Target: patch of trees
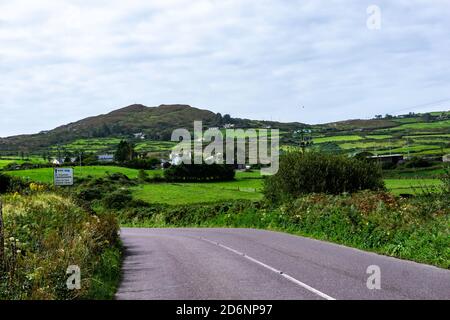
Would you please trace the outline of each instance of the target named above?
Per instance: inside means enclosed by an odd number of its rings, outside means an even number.
[[[264,193],[267,199],[272,202],[282,202],[299,197],[304,194],[315,193],[338,194],[346,192],[350,193],[362,190],[382,190],[385,188],[381,170],[378,164],[372,162],[364,161],[342,155],[333,155],[316,152],[290,152],[280,157],[280,165],[278,173],[265,179],[264,188]]]
[[[135,158],[136,154],[133,144],[127,141],[123,140],[121,140],[117,148],[116,152],[114,156],[115,161],[120,162],[118,163],[123,163],[127,161],[131,161]]]
[[[404,163],[404,166],[407,168],[424,168],[433,166],[433,163],[430,161],[426,159],[418,157],[414,157]]]
[[[159,160],[155,158],[142,159],[136,158],[129,161],[127,161],[123,162],[122,165],[129,168],[138,169],[148,170],[155,169],[159,164],[160,166],[160,160]]]
[[[234,168],[232,165],[218,164],[180,164],[182,165],[172,166],[164,171],[164,178],[168,181],[194,182],[199,181],[226,181],[233,180],[235,176]]]

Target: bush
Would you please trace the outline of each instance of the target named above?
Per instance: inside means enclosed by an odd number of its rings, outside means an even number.
[[[0,194],[2,193],[20,191],[25,188],[27,188],[27,184],[21,179],[16,177],[13,177],[0,173]]]
[[[141,181],[148,181],[149,177],[148,173],[145,170],[141,169],[140,171],[139,169],[138,175],[138,179]]]
[[[133,199],[131,194],[130,191],[126,190],[119,190],[107,195],[103,198],[103,202],[104,206],[108,209],[119,210],[127,207]]]
[[[0,193],[4,193],[8,191],[11,185],[11,177],[0,173]]]
[[[405,162],[404,166],[407,168],[424,168],[429,167],[433,165],[433,163],[425,159],[417,157],[413,157],[413,158]]]
[[[442,193],[445,195],[450,196],[450,165],[448,165],[444,167],[444,173],[441,178],[441,180],[443,183],[442,189]]]
[[[384,183],[381,170],[378,164],[372,162],[364,161],[339,155],[332,155],[315,152],[299,153],[301,152],[290,152],[280,157],[280,165],[278,173],[265,179],[264,188],[263,193],[270,202],[280,202],[298,197],[303,194],[315,193],[340,194],[346,192],[350,193],[362,190],[380,190],[384,189]]]
[[[171,181],[224,181],[233,180],[235,176],[235,172],[233,166],[229,165],[211,164],[182,164],[180,165],[172,166],[164,171],[164,176],[166,180]]]
[[[153,169],[159,165],[160,165],[160,161],[158,159],[154,158],[149,158],[151,159],[135,159],[128,161],[122,162],[122,166],[135,169],[141,169],[148,170]]]

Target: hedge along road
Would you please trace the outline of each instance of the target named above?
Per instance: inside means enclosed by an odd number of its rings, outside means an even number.
[[[328,299],[450,299],[450,271],[427,265],[397,259],[325,242],[276,232],[250,229],[198,229],[194,228],[176,229],[152,229],[122,228],[121,235],[125,248],[122,282],[116,295],[116,299],[187,299],[192,300],[215,299]]]

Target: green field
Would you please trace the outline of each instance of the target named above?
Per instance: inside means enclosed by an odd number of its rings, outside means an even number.
[[[7,165],[13,163],[21,164],[26,163],[45,163],[46,161],[42,159],[43,158],[34,157],[23,159],[16,157],[2,157],[0,160],[0,169],[4,168]]]
[[[216,182],[204,183],[162,183],[142,184],[136,187],[132,190],[136,198],[155,203],[167,203],[178,204],[187,203],[208,202],[220,200],[241,199],[257,200],[262,198],[262,192],[263,180],[257,170],[253,172],[237,172],[235,181]],[[443,169],[419,170],[411,170],[398,171],[395,176],[400,178],[389,178],[385,179],[387,188],[395,194],[406,193],[416,193],[422,187],[435,187],[441,184],[440,180],[435,177],[444,172]],[[82,168],[74,167],[74,176],[81,178],[89,176],[96,177],[100,177],[114,173],[122,173],[132,179],[137,178],[139,170],[113,166],[87,166]],[[20,177],[28,181],[32,181],[51,184],[53,181],[53,168],[43,168],[37,169],[10,171],[6,173],[16,177]],[[158,174],[162,174],[162,170],[150,170],[146,172],[151,176]]]
[[[414,194],[421,193],[419,192],[430,190],[430,191],[434,188],[439,187],[443,183],[438,179],[385,179],[386,186],[388,190],[395,194],[399,194],[403,193]]]
[[[88,176],[97,177],[101,177],[107,175],[105,174],[120,173],[124,174],[132,179],[137,178],[138,174],[138,170],[120,167],[112,166],[87,166],[83,167],[74,167],[74,177],[82,178]],[[53,168],[39,168],[41,169],[19,170],[15,171],[11,171],[5,172],[8,174],[19,177],[31,181],[46,183],[53,183]],[[162,171],[156,170],[147,171],[151,174],[155,174]]]
[[[314,138],[314,142],[317,143],[333,142],[346,141],[354,141],[361,140],[364,138],[358,135],[343,135],[341,136],[337,135],[339,136],[320,137]]]
[[[53,155],[57,155],[59,147],[60,152],[64,154],[67,152],[75,155],[82,151],[90,153],[114,153],[117,147],[122,138],[90,138],[88,139],[79,139],[73,142],[67,144],[63,144],[59,146],[54,146],[50,149]],[[168,141],[138,140],[135,144],[135,150],[139,152],[160,152],[169,150],[177,143]]]
[[[210,202],[225,200],[241,199],[254,200],[260,200],[262,197],[261,191],[263,181],[258,172],[247,173],[243,172],[237,172],[235,181],[200,183],[168,183],[146,184],[140,185],[132,189],[134,196],[138,199],[153,203],[182,204]]]

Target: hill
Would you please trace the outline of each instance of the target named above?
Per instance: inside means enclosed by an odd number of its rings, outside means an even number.
[[[297,122],[285,123],[236,118],[226,115],[192,107],[188,105],[161,105],[157,107],[151,107],[135,104],[111,112],[107,114],[91,117],[50,130],[31,135],[21,135],[0,139],[0,156],[24,154],[28,155],[57,154],[75,154],[81,151],[98,153],[103,152],[113,152],[122,138],[135,142],[137,152],[167,152],[175,143],[170,141],[172,131],[177,128],[192,129],[194,120],[202,120],[205,127],[222,127],[232,123],[237,128],[278,128],[281,132],[281,144],[287,147],[298,147],[298,138],[294,137],[294,131],[303,128],[311,128],[315,148],[326,151],[348,153],[367,151],[378,154],[397,153],[434,156],[450,153],[450,112],[435,112],[420,114],[410,114],[398,116],[378,116],[373,119],[355,119],[316,125],[308,125]]]
[[[173,130],[179,128],[193,129],[193,121],[202,121],[205,127],[220,127],[228,123],[244,128],[254,127],[258,128],[271,126],[283,129],[295,128],[304,125],[299,123],[288,124],[268,121],[258,121],[247,119],[232,118],[228,115],[217,114],[210,111],[196,108],[186,105],[161,105],[157,107],[149,107],[139,104],[135,104],[111,112],[107,114],[86,118],[79,121],[61,126],[49,131],[44,131],[37,134],[27,135],[21,135],[4,138],[0,138],[0,155],[15,155],[19,153],[34,154],[55,149],[57,145],[67,149],[79,148],[84,150],[87,145],[90,151],[100,151],[114,146],[122,139],[134,139],[141,144],[138,148],[153,151],[147,149],[166,149],[173,144],[164,142],[170,141]]]

